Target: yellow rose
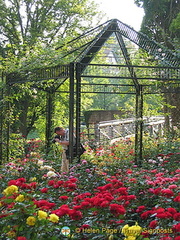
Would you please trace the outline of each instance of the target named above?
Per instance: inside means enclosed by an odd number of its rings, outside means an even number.
[[[48,215],[45,211],[39,210],[38,213],[38,218],[39,220],[46,219]]]
[[[3,194],[7,195],[11,195],[11,194],[19,192],[18,191],[18,187],[14,185],[12,185],[8,187],[3,191]]]
[[[142,229],[136,222],[136,225],[134,225],[130,227],[129,227],[128,231],[130,236],[139,236],[142,231]]]
[[[34,226],[36,221],[36,218],[32,216],[29,216],[26,220],[26,224],[31,225],[29,226]]]
[[[59,217],[55,214],[50,214],[49,216],[49,220],[52,222],[57,223],[59,221]]]
[[[129,226],[127,223],[122,229],[122,233],[126,236],[128,236],[128,232]]]
[[[19,202],[23,202],[25,199],[24,195],[20,194],[20,195],[16,197],[15,201]]]

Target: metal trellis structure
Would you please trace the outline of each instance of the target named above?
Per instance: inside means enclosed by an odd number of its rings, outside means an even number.
[[[173,92],[175,88],[180,90],[180,71],[179,66],[180,60],[178,56],[158,43],[150,39],[145,35],[136,31],[125,24],[116,19],[113,19],[85,33],[62,46],[57,48],[57,52],[61,50],[66,46],[66,52],[62,57],[62,61],[70,63],[49,67],[24,71],[9,73],[5,75],[7,89],[13,88],[14,84],[20,84],[28,82],[38,89],[47,92],[47,113],[46,134],[47,146],[49,146],[52,133],[52,110],[53,94],[58,91],[67,79],[69,80],[69,89],[66,90],[69,95],[69,118],[70,142],[72,142],[75,123],[77,138],[77,147],[80,143],[81,113],[81,98],[82,94],[90,93],[117,94],[130,94],[134,95],[136,99],[135,120],[135,161],[141,167],[142,155],[143,133],[143,98],[145,94],[160,93],[168,92],[169,93]],[[96,58],[100,52],[106,44],[112,36],[115,40],[120,52],[122,61],[118,63],[116,58],[115,64],[110,63],[102,64],[96,63]],[[133,60],[128,51],[126,40],[128,40],[154,57],[154,62],[159,65],[153,66],[143,65],[136,65]],[[113,79],[116,83],[106,84],[106,92],[104,89],[104,84],[84,83],[82,79],[96,79],[104,78]],[[51,79],[51,86],[44,88],[37,84],[44,83]],[[72,144],[70,144],[70,157],[72,160]],[[4,123],[3,116],[1,119],[1,130]],[[4,147],[1,139],[0,153]],[[121,80],[127,80],[127,83],[121,83]],[[5,142],[8,149],[8,137]],[[122,91],[122,86],[127,89]],[[3,160],[1,156],[1,161]]]

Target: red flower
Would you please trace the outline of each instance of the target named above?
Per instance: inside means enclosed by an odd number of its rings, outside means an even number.
[[[55,203],[51,203],[45,200],[40,200],[38,201],[34,201],[34,204],[39,208],[42,210],[48,209],[46,210],[52,209],[55,205]]]
[[[81,209],[91,208],[89,207],[91,207],[91,203],[87,201],[83,201],[81,204]]]
[[[177,213],[176,209],[172,208],[167,208],[167,211],[173,215],[176,213]]]
[[[167,237],[163,237],[159,239],[161,240],[172,240],[174,239],[168,236]]]
[[[175,240],[180,240],[180,236],[178,236],[173,239]]]
[[[48,188],[43,188],[39,190],[43,193],[47,193],[48,192]]]
[[[60,196],[59,199],[64,201],[68,199],[68,196]]]
[[[128,193],[127,192],[127,188],[125,187],[120,187],[122,188],[118,188],[117,191],[118,192],[123,195],[127,195]]]
[[[180,221],[180,213],[176,213],[173,215],[173,219],[177,221]]]
[[[8,182],[8,186],[14,185],[19,186],[21,186],[25,181],[26,183],[26,179],[24,178],[19,178],[15,180],[11,180]]]
[[[84,224],[79,228],[83,229],[90,228],[90,225],[88,224]]]
[[[136,198],[136,196],[134,195],[128,195],[127,198],[127,200],[135,200]]]
[[[172,197],[173,195],[174,197],[174,192],[172,190],[168,189],[162,189],[161,192],[162,196],[164,196],[168,198]]]
[[[77,182],[79,180],[76,178],[72,178],[68,180],[71,181],[73,183]]]
[[[81,211],[79,211],[72,209],[74,210],[70,210],[69,213],[69,215],[72,220],[78,220],[82,219],[83,216]]]
[[[37,185],[37,182],[33,182],[29,184],[29,187],[35,189]]]
[[[174,202],[180,202],[180,195],[178,197],[177,195],[174,199]]]
[[[145,212],[140,215],[142,219],[146,219],[147,218],[154,213],[153,212],[152,210],[149,210]]]
[[[100,205],[100,207],[105,208],[103,207],[108,207],[110,203],[108,202],[110,201],[103,201]]]
[[[136,178],[132,178],[128,180],[131,182],[132,182],[136,183],[137,181],[137,179]]]
[[[172,216],[172,214],[168,212],[164,212],[162,213],[157,213],[156,217],[158,218],[165,219],[173,217]]]
[[[123,215],[126,213],[126,212],[125,208],[121,205],[117,204],[110,204],[110,210],[112,214],[116,216]]]
[[[27,238],[25,237],[20,236],[16,238],[18,239],[16,240],[27,240]]]
[[[158,194],[160,193],[162,189],[159,187],[160,188],[156,188],[154,191],[154,194],[156,195],[160,195]]]
[[[55,183],[55,181],[53,180],[49,180],[48,182],[48,186],[53,186]]]
[[[154,220],[150,222],[149,227],[149,228],[153,229],[157,227],[158,223],[158,221]]]
[[[74,183],[70,183],[69,185],[68,183],[68,191],[74,191],[77,187],[78,186]]]
[[[69,207],[67,206],[69,205],[63,205],[58,209],[54,210],[51,212],[55,214],[60,217],[61,217],[65,215],[68,215],[70,211]]]
[[[175,225],[173,225],[172,230],[173,228],[174,232],[180,232],[180,223],[179,223]]]
[[[146,207],[144,206],[139,206],[136,210],[137,214],[139,211],[139,213],[145,210]]]

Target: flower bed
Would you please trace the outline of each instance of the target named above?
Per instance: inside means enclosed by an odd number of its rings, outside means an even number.
[[[1,174],[1,191],[0,204],[1,212],[0,216],[1,220],[0,223],[1,232],[0,239],[37,240],[51,240],[68,239],[83,240],[104,239],[146,240],[150,239],[165,240],[180,240],[180,213],[178,212],[180,200],[179,189],[180,170],[177,169],[177,163],[170,169],[170,157],[173,156],[174,161],[178,161],[179,154],[177,152],[170,155],[164,154],[152,159],[147,160],[147,167],[139,168],[134,164],[132,159],[133,153],[128,151],[128,156],[126,160],[119,156],[115,150],[105,150],[101,148],[93,154],[91,150],[87,150],[80,164],[73,164],[69,174],[62,174],[58,173],[59,167],[59,162],[29,159],[15,160],[2,167]]]

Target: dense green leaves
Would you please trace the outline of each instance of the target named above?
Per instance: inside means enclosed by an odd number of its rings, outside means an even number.
[[[178,21],[178,16],[180,9],[180,5],[179,1],[175,0],[157,0],[159,1],[153,0],[136,0],[135,3],[143,7],[145,14],[143,21],[141,30],[152,38],[153,38],[157,41],[164,44],[165,45],[169,48],[177,51],[179,47],[178,46],[176,40],[178,40],[179,33],[178,28],[179,28]]]

